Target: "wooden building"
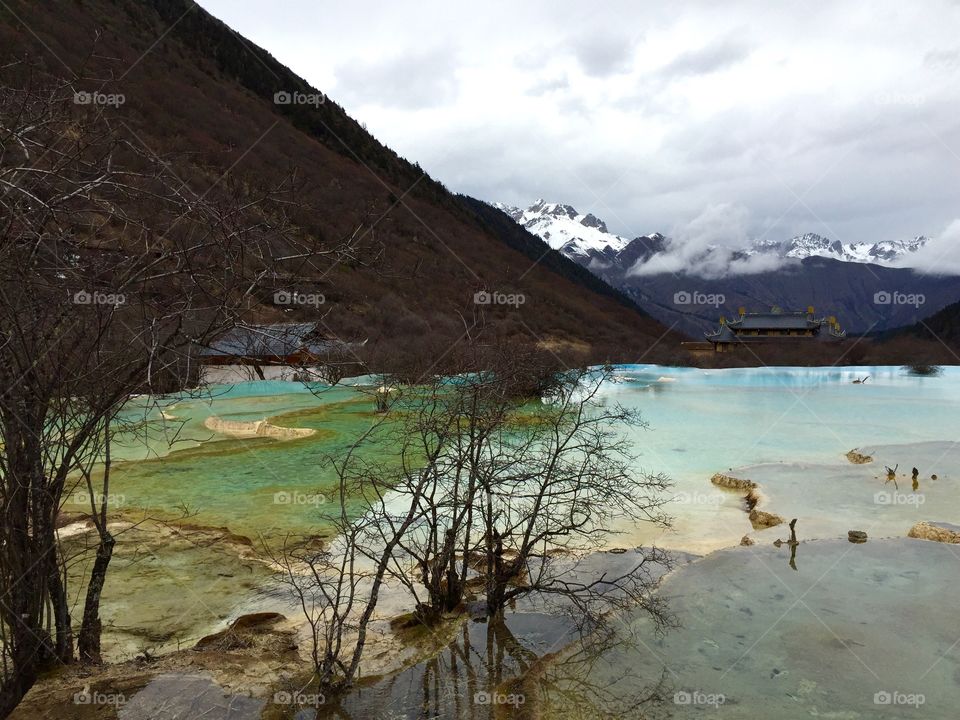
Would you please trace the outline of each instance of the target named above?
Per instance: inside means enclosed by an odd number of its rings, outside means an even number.
[[[349,347],[345,342],[318,337],[316,323],[281,323],[273,324],[237,326],[198,351],[205,381],[217,383],[269,379],[287,380],[310,375],[310,369],[329,361],[332,356],[343,354]]]
[[[843,339],[846,335],[835,317],[817,318],[813,307],[809,307],[806,312],[785,312],[777,309],[763,313],[747,313],[744,308],[740,308],[739,316],[729,321],[722,317],[717,331],[705,333],[705,337],[713,346],[714,352],[725,352],[731,350],[744,343],[766,343],[774,341],[811,341],[820,340],[833,341]]]

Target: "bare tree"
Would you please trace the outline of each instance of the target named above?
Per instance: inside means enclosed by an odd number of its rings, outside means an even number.
[[[154,395],[197,383],[196,350],[243,317],[260,287],[287,263],[348,254],[350,241],[325,244],[297,228],[289,213],[297,202],[294,184],[234,192],[229,179],[199,196],[170,172],[169,165],[122,132],[106,108],[74,104],[74,85],[38,74],[23,63],[5,67],[0,93],[0,443],[0,718],[9,714],[44,669],[57,662],[70,662],[76,656],[64,561],[57,537],[57,519],[64,497],[79,484],[88,488],[98,541],[78,636],[80,658],[94,663],[100,660],[99,603],[115,541],[107,528],[112,424],[135,393]]]
[[[325,547],[286,555],[284,565],[314,631],[314,657],[321,691],[339,693],[352,685],[364,648],[366,632],[385,582],[393,581],[410,592],[415,617],[427,625],[436,624],[447,612],[460,612],[473,587],[485,598],[485,614],[499,623],[506,608],[525,597],[575,615],[584,631],[594,634],[613,610],[642,608],[659,624],[667,623],[666,607],[652,591],[670,559],[657,549],[639,549],[608,565],[595,552],[607,542],[617,520],[669,524],[661,509],[667,478],[639,471],[625,430],[644,426],[635,412],[604,401],[602,391],[611,369],[581,369],[539,376],[544,369],[520,351],[473,353],[469,362],[490,362],[490,369],[422,379],[417,385],[398,386],[388,411],[337,466],[341,489],[333,522],[338,538]],[[349,498],[364,498],[364,511],[347,512]],[[550,393],[545,399],[530,394],[543,388]]]
[[[598,619],[593,607],[608,608],[615,602],[650,604],[651,568],[669,562],[665,554],[655,549],[640,552],[634,565],[620,572],[582,580],[580,559],[609,540],[613,528],[619,523],[650,522],[667,528],[670,519],[662,510],[669,481],[664,475],[643,472],[626,431],[646,427],[638,412],[604,400],[601,393],[613,370],[608,368],[570,370],[564,373],[544,402],[529,409],[523,432],[498,433],[496,447],[489,452],[490,466],[484,477],[482,506],[487,610],[491,616],[499,615],[510,602],[527,595],[557,596],[574,605],[579,616]],[[660,612],[655,603],[647,607],[652,613]]]
[[[400,542],[417,519],[422,494],[429,484],[425,481],[412,488],[410,499],[397,509],[389,508],[383,496],[373,501],[370,510],[357,514],[355,499],[379,485],[385,466],[364,457],[362,451],[376,439],[387,420],[382,416],[370,429],[352,442],[340,459],[329,458],[338,476],[338,488],[332,512],[322,514],[322,519],[334,529],[336,540],[321,548],[287,546],[274,560],[283,567],[285,584],[293,590],[311,630],[312,642],[311,653],[318,687],[321,693],[334,697],[351,687],[357,675],[371,622],[383,588],[399,551]]]

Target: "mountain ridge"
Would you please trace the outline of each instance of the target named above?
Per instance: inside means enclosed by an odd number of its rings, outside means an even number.
[[[626,257],[634,263],[638,259],[647,260],[651,255],[667,250],[672,240],[664,234],[656,232],[629,239],[609,231],[605,222],[590,213],[582,214],[569,204],[551,203],[540,199],[526,208],[497,203],[493,204],[531,232],[539,236],[554,248],[575,260],[603,260],[617,262],[626,270],[632,268],[618,256],[635,240],[640,240],[647,246],[659,244],[663,247],[651,253],[630,254]],[[894,266],[929,243],[931,238],[921,235],[905,240],[883,240],[872,243],[858,242],[844,243],[810,232],[784,240],[757,239],[745,246],[730,248],[733,257],[748,257],[760,255],[771,255],[783,260],[800,260],[810,257],[824,257],[842,261]],[[716,250],[718,246],[707,246],[706,252]]]
[[[716,246],[701,248],[687,256],[680,270],[658,270],[657,261],[674,251],[670,239],[659,233],[633,238],[618,250],[595,234],[580,244],[571,234],[586,216],[568,205],[539,201],[525,210],[514,208],[510,216],[533,232],[548,233],[555,222],[561,222],[566,233],[563,242],[555,241],[558,250],[618,288],[652,316],[694,338],[701,339],[704,331],[715,329],[721,315],[731,316],[741,307],[762,311],[774,306],[801,310],[813,304],[819,311],[838,316],[850,334],[876,332],[913,324],[960,298],[960,278],[952,276],[928,276],[897,264],[897,260],[923,247],[929,240],[922,235],[912,240],[846,245],[809,232],[786,241],[760,240],[747,248],[736,250]],[[737,264],[770,257],[775,262],[755,265],[750,272],[726,273],[721,271]],[[698,297],[702,295],[723,300],[712,305],[676,302],[678,297]],[[635,272],[640,265],[646,267],[643,273]]]
[[[480,218],[471,205],[369,134],[334,101],[201,8],[186,0],[85,0],[61,5],[55,15],[26,0],[11,0],[0,7],[0,46],[7,61],[35,60],[47,77],[67,80],[86,91],[85,78],[125,97],[123,105],[104,109],[104,115],[127,140],[161,158],[182,183],[196,193],[249,193],[293,177],[308,209],[297,218],[304,230],[334,245],[361,232],[370,256],[331,258],[318,267],[297,268],[303,291],[320,293],[327,299],[320,315],[307,307],[279,307],[270,300],[277,288],[258,286],[250,320],[264,322],[322,320],[325,331],[336,337],[369,339],[392,358],[411,352],[441,356],[476,322],[497,336],[549,348],[571,348],[595,361],[636,358],[667,331],[621,294],[553,251],[536,236],[515,237]],[[486,290],[525,294],[527,302],[519,307],[477,306],[475,293]],[[279,93],[318,95],[314,104],[281,103],[275,99]],[[672,339],[669,333],[653,355],[664,352]]]

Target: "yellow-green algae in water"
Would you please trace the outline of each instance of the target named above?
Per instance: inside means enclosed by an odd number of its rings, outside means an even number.
[[[190,523],[229,528],[234,533],[253,538],[278,538],[288,535],[323,534],[325,503],[336,498],[337,478],[330,458],[342,456],[353,442],[378,421],[370,398],[353,390],[348,398],[326,403],[324,397],[313,398],[315,406],[266,418],[280,427],[302,427],[317,430],[313,436],[283,441],[267,438],[233,439],[206,431],[214,440],[177,450],[158,458],[116,463],[112,468],[110,494],[116,510],[145,509],[157,517],[176,518],[189,511]],[[229,419],[262,419],[250,412],[229,414],[211,413]],[[348,500],[348,512],[363,512],[362,496]],[[65,510],[88,510],[74,495]],[[372,446],[359,452],[375,452]],[[302,402],[302,394],[293,398]]]
[[[149,450],[128,437],[121,457],[142,457],[145,451],[152,459],[116,461],[111,471],[110,520],[118,541],[103,595],[104,651],[109,658],[118,659],[147,651],[154,653],[191,646],[200,637],[226,625],[228,620],[260,600],[273,572],[264,561],[261,540],[275,546],[289,535],[295,541],[331,532],[322,515],[335,507],[321,501],[336,498],[337,479],[329,458],[342,453],[382,418],[374,413],[372,398],[354,389],[340,388],[314,395],[296,385],[270,383],[285,392],[268,396],[221,393],[213,398],[174,402],[172,411],[190,436],[202,440],[165,452],[155,437]],[[309,437],[285,441],[268,438],[235,439],[206,430],[202,422],[211,415],[233,420],[267,420],[281,427],[307,427],[318,431]],[[91,532],[63,539],[71,560],[70,585],[79,615],[97,536]],[[89,502],[75,491],[63,508],[68,511],[90,512]],[[348,500],[348,512],[359,514],[366,508],[362,496]],[[130,522],[142,522],[135,529],[125,529]],[[361,453],[379,452],[373,444]],[[278,413],[264,418],[264,409]]]

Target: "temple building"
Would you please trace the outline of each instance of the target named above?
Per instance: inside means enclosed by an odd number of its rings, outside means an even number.
[[[355,345],[319,336],[317,323],[301,323],[251,324],[234,327],[200,350],[201,378],[205,383],[220,384],[260,380],[285,380],[314,379],[320,374],[317,368],[339,354],[351,354]]]
[[[720,317],[720,326],[716,331],[705,333],[705,337],[713,346],[715,352],[723,352],[731,350],[743,343],[764,343],[774,341],[840,340],[847,337],[835,317],[817,318],[812,306],[805,312],[785,312],[777,308],[765,313],[747,313],[744,308],[739,308],[739,316],[729,321],[724,317]]]

